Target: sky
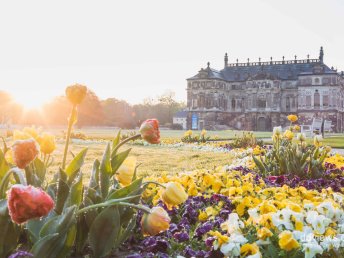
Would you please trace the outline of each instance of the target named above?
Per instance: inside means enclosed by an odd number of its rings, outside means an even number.
[[[296,54],[300,60],[308,55],[318,58],[320,46],[324,47],[326,64],[344,71],[344,0],[239,0],[170,0],[127,0],[123,1],[105,0],[100,1],[78,0],[40,1],[36,0],[24,1],[0,1],[0,89],[10,92],[16,100],[27,106],[38,106],[56,96],[64,94],[65,87],[74,83],[85,84],[102,99],[113,97],[126,100],[132,104],[141,102],[145,98],[158,96],[169,90],[175,91],[177,100],[186,101],[186,79],[196,74],[209,61],[212,68],[222,69],[224,54],[228,52],[230,62],[251,60],[256,61],[260,57],[264,60],[281,60],[283,55],[288,59],[293,59]]]

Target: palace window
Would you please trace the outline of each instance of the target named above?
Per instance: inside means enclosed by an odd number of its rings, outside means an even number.
[[[324,107],[328,107],[329,105],[329,96],[328,95],[324,95],[323,98],[323,105]]]
[[[231,105],[232,110],[235,110],[236,106],[236,101],[237,100],[233,99],[232,98]]]
[[[311,96],[307,95],[306,98],[306,105],[307,107],[311,107]]]
[[[290,97],[286,97],[286,111],[290,111]]]
[[[266,100],[264,99],[258,99],[258,108],[266,108]]]
[[[320,95],[317,89],[316,92],[314,94],[314,107],[320,107]]]

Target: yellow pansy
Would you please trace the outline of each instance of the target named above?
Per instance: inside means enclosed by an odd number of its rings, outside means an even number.
[[[300,246],[296,239],[295,239],[290,231],[284,231],[279,234],[279,244],[280,248],[287,251],[291,251],[291,250],[299,248]]]

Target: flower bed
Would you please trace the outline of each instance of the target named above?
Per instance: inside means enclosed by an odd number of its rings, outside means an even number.
[[[198,150],[217,151],[221,148],[226,149],[232,163],[225,166],[177,173],[173,175],[164,174],[142,178],[138,177],[136,159],[129,155],[130,149],[120,151],[124,144],[142,139],[141,144],[160,144],[159,122],[154,119],[147,120],[141,125],[139,134],[123,138],[119,135],[107,145],[102,158],[94,161],[89,184],[83,183],[83,164],[88,149],[81,150],[67,165],[68,146],[73,126],[77,118],[77,106],[81,103],[87,89],[80,84],[67,88],[67,96],[72,105],[67,134],[64,155],[59,169],[51,180],[44,175],[51,164],[55,147],[54,135],[36,132],[32,127],[13,133],[14,144],[9,148],[5,143],[0,156],[0,257],[50,257],[127,257],[131,258],[150,257],[301,257],[344,257],[344,156],[330,154],[330,148],[321,145],[321,137],[316,137],[313,145],[306,145],[303,135],[297,135],[297,142],[293,141],[294,135],[291,129],[282,134],[278,128],[274,130],[272,146],[251,145],[256,143],[248,133],[243,140],[237,139],[236,144],[245,144],[243,148],[228,148],[220,143],[204,143],[206,131],[201,136],[202,142],[186,142],[182,145]],[[290,116],[291,124],[298,119],[294,116]],[[180,144],[169,142],[169,146]]]

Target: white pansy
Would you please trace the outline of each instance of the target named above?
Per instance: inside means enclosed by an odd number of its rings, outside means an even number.
[[[291,215],[293,214],[293,211],[288,208],[285,208],[280,211],[278,211],[272,215],[272,221],[275,227],[279,228],[281,230],[287,229],[289,230],[293,230],[293,224],[290,219],[291,219]]]
[[[252,219],[254,223],[258,223],[260,216],[258,213],[258,209],[256,208],[252,208],[254,209],[249,209],[248,212],[249,215]]]
[[[310,211],[308,212],[307,213],[306,220],[309,224],[313,224],[312,223],[318,216],[319,215],[318,212],[314,211]]]
[[[317,211],[321,214],[325,216],[330,219],[332,219],[333,218],[335,214],[335,210],[331,202],[324,202],[320,204],[317,207]]]
[[[314,237],[313,230],[312,228],[308,226],[304,226],[303,229],[303,231],[293,231],[293,237],[299,242],[305,243],[307,242],[309,243],[315,241]]]
[[[331,223],[331,220],[322,215],[320,215],[314,220],[313,220],[312,224],[313,230],[314,228],[315,233],[320,234],[324,234],[328,225]]]
[[[230,234],[236,233],[240,233],[242,227],[243,228],[244,228],[244,224],[239,218],[238,214],[236,213],[233,213],[229,214],[227,221],[221,224],[221,229],[224,230],[228,230],[226,231]]]
[[[343,195],[338,193],[334,193],[332,194],[333,196],[334,201],[341,204],[343,201]]]
[[[302,245],[303,247],[303,251],[305,254],[305,258],[312,258],[316,256],[318,254],[322,254],[323,252],[323,250],[321,246],[315,241],[314,241],[310,243],[306,243]]]
[[[332,237],[328,236],[326,237],[325,237],[321,243],[320,243],[324,250],[328,251],[332,249],[338,249],[340,247],[341,243],[341,239],[337,237]]]
[[[248,242],[248,241],[243,235],[239,234],[232,234],[228,242],[223,244],[222,245],[220,249],[220,250],[224,255],[229,257],[238,256],[240,255],[240,251],[241,245],[242,245]]]
[[[307,211],[309,211],[313,209],[314,208],[314,204],[312,203],[307,203],[305,204],[304,205],[304,209]]]

